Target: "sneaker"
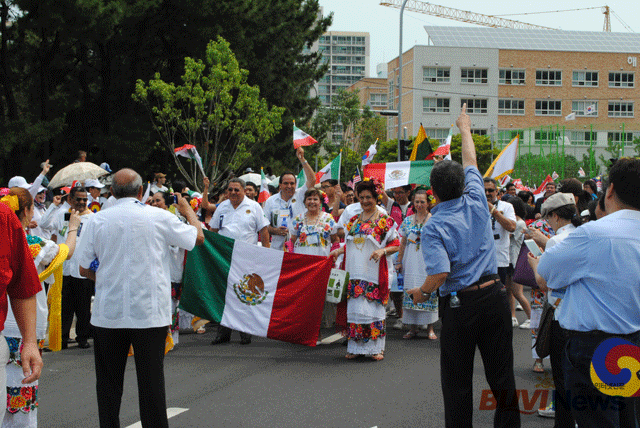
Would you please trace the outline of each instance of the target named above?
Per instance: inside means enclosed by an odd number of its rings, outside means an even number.
[[[518,302],[515,309],[517,310],[515,311],[522,311],[524,310],[520,303]]]
[[[399,319],[393,324],[393,328],[397,330],[402,330],[403,328],[403,324],[401,320]]]
[[[530,319],[527,319],[521,324],[519,326],[520,329],[530,329]]]
[[[512,327],[518,327],[519,325],[519,321],[516,319],[518,318],[512,317]]]
[[[555,403],[556,402],[552,401],[551,402],[544,410],[538,410],[538,415],[542,417],[550,418],[554,418],[555,416]]]

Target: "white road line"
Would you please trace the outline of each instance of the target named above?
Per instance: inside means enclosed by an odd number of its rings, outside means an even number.
[[[323,344],[324,345],[333,343],[339,340],[344,337],[343,336],[342,333],[338,333],[334,334],[321,340],[321,344]]]
[[[167,418],[171,418],[189,410],[188,408],[167,408]],[[133,424],[126,427],[127,428],[142,428],[142,426],[141,422],[138,422]]]

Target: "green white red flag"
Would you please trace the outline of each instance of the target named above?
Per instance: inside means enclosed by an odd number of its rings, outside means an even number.
[[[296,127],[295,123],[294,121],[293,130],[293,141],[294,149],[303,146],[308,146],[317,143],[315,139],[300,129]]]
[[[271,195],[270,194],[268,187],[269,182],[266,177],[262,168],[261,169],[261,184],[259,193],[258,198],[258,202],[261,203],[265,202]]]
[[[198,153],[196,147],[193,145],[187,144],[180,147],[174,149],[175,156],[182,156],[196,161],[204,176],[204,171],[201,157]]]
[[[183,288],[180,304],[181,308],[199,317],[218,322],[224,326],[257,336],[315,347],[318,338],[327,285],[333,263],[330,258],[297,254],[270,249],[225,237],[205,230],[205,243],[188,253],[183,279]]]
[[[371,164],[366,165],[363,170],[364,177],[374,178],[384,183],[384,190],[410,184],[422,184],[430,187],[430,174],[435,161],[424,161],[411,161]]]
[[[341,161],[342,149],[338,156],[316,173],[316,182],[320,183],[324,181],[332,179],[340,181],[340,175]]]

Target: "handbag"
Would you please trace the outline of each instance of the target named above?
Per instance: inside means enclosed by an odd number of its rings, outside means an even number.
[[[546,297],[543,304],[543,308],[538,327],[536,340],[533,347],[534,347],[539,358],[545,358],[550,354],[551,332],[551,328],[554,317],[556,306],[550,305]]]
[[[345,271],[340,269],[332,268],[327,287],[326,301],[332,303],[336,304],[346,300],[347,296],[347,284],[349,280],[349,274]]]
[[[529,248],[523,243],[515,266],[514,271],[512,278],[513,282],[527,286],[531,287],[533,289],[537,289],[538,287],[533,270],[529,264],[528,259]]]

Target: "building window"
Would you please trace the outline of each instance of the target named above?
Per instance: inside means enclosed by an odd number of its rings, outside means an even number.
[[[499,148],[500,150],[505,147],[519,134],[521,142],[524,134],[524,130],[516,130],[510,129],[506,130],[504,129],[502,130],[498,130],[498,134],[496,138],[496,143],[495,147]]]
[[[329,105],[330,103],[330,96],[328,95],[319,95],[318,98],[323,105]]]
[[[318,93],[321,94],[329,94],[330,92],[330,86],[328,85],[319,85]]]
[[[577,86],[598,87],[598,71],[573,71],[572,78],[572,86]]]
[[[576,114],[576,116],[598,116],[598,102],[594,100],[577,100],[572,102],[572,112]]]
[[[525,115],[525,100],[519,99],[498,99],[498,115]]]
[[[561,132],[551,131],[535,131],[534,136],[535,143],[540,144],[549,145],[553,144],[554,145],[558,144],[558,140],[563,136]]]
[[[571,131],[570,136],[570,145],[588,145],[595,144],[597,139],[597,133],[592,133],[588,131]]]
[[[525,70],[519,69],[521,70],[513,69],[499,69],[499,84],[506,85],[525,85]]]
[[[450,83],[450,68],[423,67],[423,83]]]
[[[634,88],[634,72],[609,72],[609,87],[627,87]]]
[[[461,68],[461,82],[463,83],[480,84],[484,84],[488,83],[487,74],[487,69],[473,68]]]
[[[351,63],[354,64],[364,64],[365,62],[364,57],[358,56],[354,57],[352,57],[352,59]]]
[[[352,72],[353,74],[357,74],[364,75],[365,69],[365,67],[361,66],[353,66],[352,68]]]
[[[330,36],[320,36],[319,39],[319,43],[322,44],[329,44],[330,42]]]
[[[553,116],[560,116],[562,112],[561,113],[562,107],[562,102],[558,100],[535,100],[535,115],[540,116],[546,116],[544,115]]]
[[[461,106],[466,103],[467,107],[466,112],[469,114],[487,114],[487,99],[461,99]]]
[[[558,70],[536,70],[536,85],[545,86],[562,86],[562,71]]]
[[[347,66],[333,66],[332,69],[332,73],[335,74],[350,74],[351,72],[351,67]]]
[[[427,114],[430,113],[450,113],[450,98],[423,98],[423,113]]]
[[[427,128],[426,127],[425,132],[430,141],[438,140],[441,143],[445,141],[448,136],[449,132],[449,128]],[[434,145],[432,143],[432,147],[435,149]]]
[[[471,129],[471,134],[474,134],[483,136],[487,135],[488,132],[487,129]]]
[[[387,94],[370,94],[369,102],[372,107],[386,107],[387,105]]]
[[[621,101],[610,101],[608,104],[608,117],[633,117],[634,115],[633,106],[634,108],[633,102]]]
[[[634,138],[633,137],[633,133],[628,132],[630,133],[624,132],[626,133],[618,132],[608,132],[607,135],[607,140],[612,142],[615,143],[619,143],[624,142],[625,147],[626,146],[631,146]]]

